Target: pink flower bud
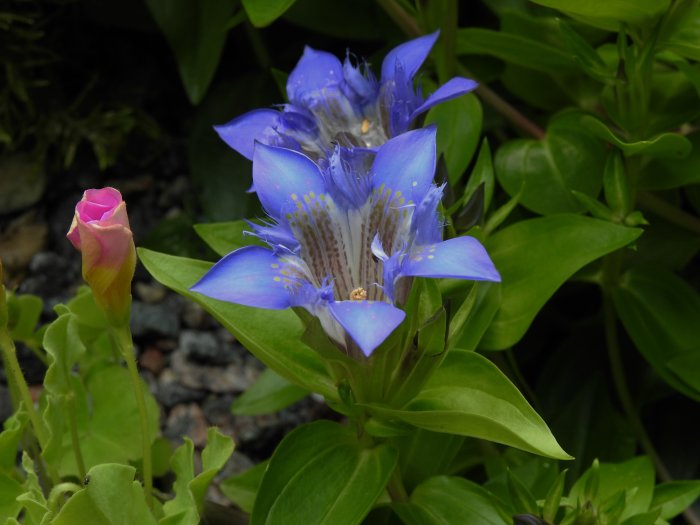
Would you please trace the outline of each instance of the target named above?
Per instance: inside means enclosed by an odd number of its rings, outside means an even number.
[[[112,321],[119,323],[128,322],[131,297],[131,282],[134,276],[136,257],[135,248],[126,210],[126,205],[119,191],[110,187],[99,189],[91,189],[84,192],[82,200],[76,205],[74,218],[67,236],[76,249],[82,253],[82,276],[91,288],[97,303]]]

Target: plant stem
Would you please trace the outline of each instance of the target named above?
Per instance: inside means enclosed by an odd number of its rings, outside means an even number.
[[[400,474],[398,465],[394,470],[387,486],[387,490],[393,502],[405,502],[409,501],[409,497]]]
[[[20,368],[17,358],[16,349],[13,341],[6,330],[2,329],[0,332],[0,347],[3,354],[5,364],[7,368],[8,381],[11,381],[14,386],[15,391],[18,392],[21,400],[25,406],[35,435],[43,451],[48,441],[48,437],[35,408],[26,382]]]
[[[142,382],[138,370],[134,353],[132,336],[128,325],[113,327],[112,334],[121,352],[122,356],[126,363],[130,376],[139,414],[142,438],[143,476],[145,496],[147,505],[152,509],[152,494],[153,490],[151,448],[151,443],[145,399]]]
[[[423,34],[415,19],[409,14],[398,4],[393,0],[377,0],[377,2],[394,22],[404,33],[411,37],[417,37]]]
[[[621,252],[616,252],[607,256],[604,261],[603,280],[603,304],[605,327],[605,335],[613,382],[620,402],[627,418],[644,452],[652,460],[659,478],[666,483],[674,480],[665,464],[658,454],[638,414],[628,387],[617,332],[617,320],[610,292],[611,288],[618,279],[621,259]],[[684,516],[690,525],[700,525],[700,519],[690,507],[684,511]]]
[[[73,452],[75,456],[76,462],[81,479],[84,479],[86,475],[86,470],[79,439],[76,411],[75,395],[72,391],[67,397],[69,422]]]
[[[641,207],[661,217],[670,222],[687,230],[700,235],[700,219],[676,207],[664,200],[648,192],[638,192],[636,196],[637,200]]]

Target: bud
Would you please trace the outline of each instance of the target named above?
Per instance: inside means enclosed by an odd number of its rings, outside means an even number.
[[[91,189],[84,192],[82,200],[76,205],[74,218],[67,236],[76,249],[82,253],[82,276],[91,288],[96,301],[110,320],[116,324],[128,323],[131,298],[131,283],[135,269],[136,256],[132,233],[130,229],[125,204],[119,191],[110,187],[99,189]]]

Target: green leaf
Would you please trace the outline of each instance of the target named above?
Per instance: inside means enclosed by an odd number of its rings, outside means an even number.
[[[614,71],[605,63],[596,50],[567,23],[561,20],[559,26],[561,35],[570,51],[574,54],[576,59],[581,65],[584,71],[591,77],[604,82],[614,80]]]
[[[531,0],[535,3],[558,10],[575,18],[582,19],[598,27],[615,30],[619,29],[619,22],[627,22],[633,24],[642,24],[660,15],[668,8],[670,0]]]
[[[664,519],[669,520],[682,512],[692,504],[700,495],[700,481],[695,480],[691,481],[674,481],[660,484],[655,487],[652,502],[649,508],[654,509],[661,507],[660,517]]]
[[[290,7],[294,4],[295,0],[242,0],[243,5],[252,24],[257,27],[263,27],[269,25],[282,15]]]
[[[25,525],[39,525],[44,523],[46,515],[49,511],[48,504],[41,487],[35,468],[34,464],[27,452],[22,452],[22,467],[26,475],[26,478],[23,484],[23,493],[17,497],[17,501],[20,502],[24,510],[24,521]]]
[[[692,146],[692,149],[687,157],[683,159],[663,158],[665,159],[655,159],[642,169],[638,181],[638,189],[643,190],[659,190],[670,189],[691,184],[700,184],[700,133],[694,133],[688,137]]]
[[[518,390],[494,364],[476,352],[455,349],[450,351],[441,365],[431,376],[417,396],[400,409],[376,404],[365,405],[377,415],[401,420],[424,429],[486,439],[545,456],[561,459],[572,459],[560,447],[544,422],[523,397]]]
[[[134,481],[135,468],[129,466],[109,463],[95,466],[88,473],[90,481],[86,488],[75,493],[67,502],[50,525],[74,525],[82,523],[93,525],[156,525],[156,521],[146,505],[142,486],[138,481]]]
[[[194,444],[189,438],[185,438],[184,443],[174,453],[171,462],[172,469],[176,476],[174,484],[175,498],[167,502],[163,506],[165,517],[159,521],[159,525],[198,525],[203,508],[206,492],[213,478],[229,459],[234,449],[233,439],[220,433],[217,428],[209,428],[208,433],[207,445],[202,452],[202,472],[194,476]]]
[[[208,0],[200,2],[196,0],[145,0],[150,11],[167,40],[175,55],[178,65],[179,73],[190,101],[197,105],[203,98],[218,66],[227,34],[227,23],[236,4],[236,0]]]
[[[48,392],[52,394],[62,394],[66,395],[72,392],[71,378],[73,374],[72,370],[74,366],[85,352],[85,348],[79,336],[77,321],[75,316],[71,314],[65,314],[58,317],[47,329],[44,336],[43,345],[50,358],[50,364],[47,370],[44,384]]]
[[[463,436],[452,434],[430,431],[414,427],[412,432],[408,435],[395,438],[392,442],[396,445],[399,451],[399,470],[404,484],[407,490],[411,491],[423,481],[433,476],[450,473],[453,460],[460,450],[465,440]]]
[[[435,525],[462,524],[497,525],[509,525],[513,522],[507,511],[493,495],[475,483],[461,478],[444,476],[438,476],[429,479],[417,487],[411,495],[409,503],[392,503],[392,509],[399,515],[403,522],[409,525]]]
[[[443,154],[445,161],[450,184],[454,185],[459,181],[470,162],[480,139],[483,116],[482,107],[477,97],[472,92],[454,99],[443,103],[430,109],[425,120],[425,124],[436,124],[438,129],[437,136],[437,148],[438,154]]]
[[[666,43],[666,47],[684,57],[694,60],[700,60],[700,6],[696,6],[690,14],[685,17],[685,23],[681,25],[675,33],[670,37]]]
[[[513,474],[512,470],[508,469],[506,476],[508,491],[510,496],[510,500],[513,502],[518,513],[526,513],[534,515],[539,515],[539,510],[534,497],[528,488]]]
[[[580,71],[580,67],[571,53],[522,36],[481,28],[465,28],[458,30],[457,45],[456,50],[459,55],[472,54],[493,56],[506,62],[520,65],[539,71],[559,75],[566,73],[574,73]]]
[[[469,350],[476,350],[480,341],[500,307],[501,299],[501,285],[497,283],[487,283],[483,282],[474,284],[469,294],[452,318],[449,324],[448,348],[459,348]]]
[[[269,462],[267,460],[260,463],[240,474],[227,479],[220,484],[221,491],[233,502],[246,512],[251,513],[253,509],[256,496]]]
[[[76,414],[79,440],[86,467],[111,462],[124,463],[141,460],[142,444],[140,421],[128,371],[118,365],[108,365],[94,370],[86,379],[85,388],[77,379],[73,381],[71,387],[75,396]],[[51,438],[43,454],[47,461],[55,466],[61,475],[79,475],[75,460],[65,415],[69,407],[66,401],[66,396],[49,396],[48,406],[44,413],[44,418],[51,432]],[[154,440],[158,430],[158,406],[148,388],[144,385],[150,437]]]
[[[397,457],[396,450],[387,445],[380,445],[373,448],[367,448],[357,441],[356,432],[331,421],[318,421],[297,428],[286,436],[275,451],[263,478],[255,503],[251,519],[251,525],[265,524],[272,525],[305,525],[310,524],[347,525],[360,523],[384,489],[396,465]]]
[[[276,412],[292,404],[308,395],[309,391],[291,383],[270,369],[266,369],[259,377],[255,383],[233,402],[232,411],[235,415],[256,415]]]
[[[9,317],[8,326],[12,338],[17,341],[27,342],[32,340],[42,311],[43,303],[42,299],[37,296],[26,294],[20,295],[8,294],[7,303]]]
[[[615,497],[621,492],[626,494],[626,504],[619,521],[622,521],[632,516],[646,512],[651,504],[654,489],[655,473],[651,462],[647,457],[643,456],[620,463],[601,463],[598,467],[598,488],[593,498],[594,502],[598,504]],[[585,487],[592,475],[593,468],[591,468],[578,479],[570,491],[569,498],[572,504],[585,501]]]
[[[483,207],[485,213],[490,206],[493,196],[495,182],[491,151],[488,141],[488,139],[484,138],[475,164],[465,188],[462,203],[468,203],[479,186],[483,184],[484,188]]]
[[[250,225],[244,220],[238,220],[236,221],[198,224],[194,225],[195,232],[220,256],[224,256],[233,251],[244,246],[253,245],[267,246],[255,236],[243,233],[251,230]]]
[[[19,514],[22,508],[22,504],[16,499],[25,492],[24,491],[21,483],[11,474],[7,472],[0,472],[0,519],[16,518]]]
[[[291,382],[310,391],[317,392],[329,399],[337,399],[337,390],[318,354],[300,341],[305,328],[299,318],[290,310],[263,310],[215,300],[188,291],[211,266],[211,263],[167,255],[139,248],[138,253],[141,261],[154,278],[166,286],[200,304],[235,336],[240,342],[269,367]]]
[[[589,115],[581,117],[580,121],[581,125],[599,138],[619,148],[627,157],[642,154],[658,158],[671,159],[683,159],[688,156],[692,148],[692,144],[688,139],[681,135],[676,133],[662,133],[650,139],[630,143],[622,140],[606,126],[603,122],[596,118]]]
[[[563,470],[558,476],[554,484],[551,485],[543,505],[542,516],[547,523],[554,523],[560,506],[565,484],[565,480],[567,471]]]
[[[669,385],[693,399],[700,400],[700,311],[700,295],[686,282],[668,271],[655,267],[632,269],[624,275],[612,295],[617,313],[630,337],[645,358]]]
[[[578,128],[576,123],[578,119],[574,114],[556,118],[549,126],[546,137],[542,140],[518,139],[507,142],[496,153],[494,163],[498,181],[512,197],[520,193],[519,203],[533,211],[542,215],[567,212],[578,212],[582,210],[581,204],[572,196],[571,191],[575,190],[594,198],[600,189],[604,164],[604,150],[598,141]]]
[[[541,308],[560,286],[577,271],[587,264],[634,241],[643,231],[591,218],[573,215],[554,215],[519,222],[498,232],[486,241],[486,247],[502,277],[501,291],[502,295],[501,307],[481,342],[481,347],[493,350],[509,348],[520,340]]]

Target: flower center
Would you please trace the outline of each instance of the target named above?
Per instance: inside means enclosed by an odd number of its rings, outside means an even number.
[[[367,292],[364,288],[360,287],[353,289],[350,293],[350,300],[355,301],[359,301],[366,300],[368,296]]]
[[[366,118],[362,120],[362,121],[360,130],[362,134],[367,134],[370,128],[371,122]]]

